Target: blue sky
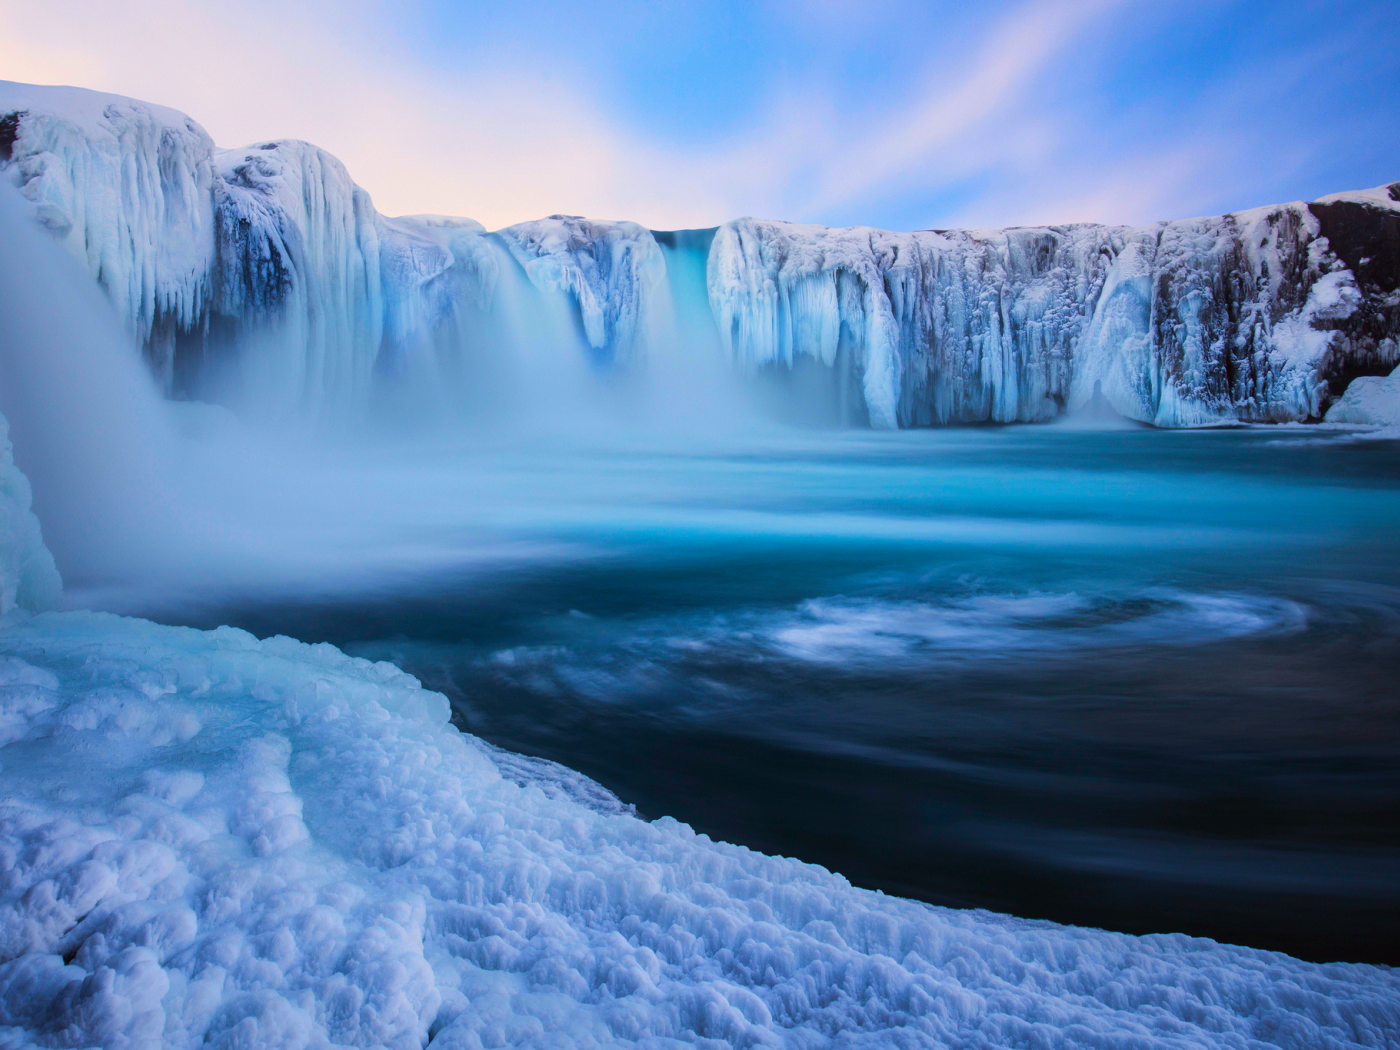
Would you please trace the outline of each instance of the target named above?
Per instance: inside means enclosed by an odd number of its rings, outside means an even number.
[[[558,211],[637,220],[657,228],[713,224],[742,214],[900,229],[1088,220],[1134,222],[1223,211],[1400,180],[1400,18],[1384,3],[1159,2],[1100,0],[962,3],[847,2],[535,4],[311,2],[292,5],[252,0],[236,6],[145,0],[113,6],[91,0],[54,0],[46,6],[0,0],[0,18],[17,29],[0,46],[0,77],[94,87],[173,105],[200,120],[223,146],[274,136],[305,137],[338,154],[386,212],[433,211],[472,215],[493,226]]]

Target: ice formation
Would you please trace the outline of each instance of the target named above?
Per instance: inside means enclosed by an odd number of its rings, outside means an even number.
[[[520,262],[533,284],[542,291],[565,291],[577,302],[588,345],[603,363],[629,359],[644,348],[650,310],[654,310],[666,280],[665,262],[651,232],[631,222],[593,222],[578,216],[556,215],[506,228],[501,233],[515,258]]]
[[[1400,427],[1400,367],[1385,377],[1364,376],[1357,378],[1348,387],[1343,397],[1328,410],[1325,420],[1332,422],[1373,425],[1388,427]]]
[[[504,753],[452,727],[448,701],[395,668],[279,637],[261,641],[233,628],[205,632],[96,613],[9,610],[0,630],[0,1047],[392,1047],[941,1046],[1354,1048],[1400,1046],[1400,976],[1385,967],[1311,963],[1178,935],[1137,937],[927,906],[859,889],[825,869],[713,841],[668,818],[647,823],[594,782],[549,763]],[[7,596],[57,584],[28,507],[23,478],[0,446],[0,588]]]
[[[36,219],[85,265],[107,292],[134,336],[149,347],[157,372],[169,381],[173,364],[175,330],[194,328],[205,312],[214,251],[213,142],[203,128],[179,112],[125,98],[72,88],[40,87],[0,81],[0,163],[32,204]]]
[[[709,258],[709,289],[721,335],[742,367],[791,362],[804,353],[848,372],[860,387],[873,425],[888,427],[958,422],[1042,420],[1085,404],[1097,389],[1124,416],[1162,426],[1186,426],[1225,420],[1293,420],[1319,417],[1330,395],[1329,380],[1400,361],[1395,311],[1400,305],[1400,188],[1141,228],[1092,226],[898,234],[866,228],[836,229],[743,219],[721,226]],[[1389,246],[1390,259],[1377,258],[1370,242]]]
[[[1161,426],[1319,419],[1356,375],[1385,375],[1400,359],[1400,185],[1234,214],[1133,228],[1086,225],[1000,230],[896,233],[740,219],[685,244],[630,223],[555,216],[488,234],[471,220],[381,216],[338,161],[312,145],[288,140],[218,151],[203,130],[183,114],[123,98],[72,89],[0,84],[0,165],[31,201],[35,216],[87,263],[144,347],[167,391],[190,395],[211,368],[234,372],[246,402],[266,411],[340,415],[362,412],[378,375],[444,367],[473,354],[511,355],[530,341],[521,324],[566,302],[577,330],[554,328],[534,341],[561,343],[602,369],[628,369],[684,343],[671,303],[688,303],[700,279],[722,350],[740,373],[818,369],[859,421],[883,428],[961,422],[1042,420],[1085,405],[1097,391],[1124,416]],[[521,305],[512,272],[523,272],[536,302]],[[687,258],[703,242],[707,255],[703,277]]]
[[[0,617],[18,608],[33,612],[56,607],[63,586],[52,555],[43,542],[39,523],[31,508],[32,494],[29,480],[14,464],[7,419],[0,415]]]
[[[218,151],[203,128],[181,113],[128,99],[72,88],[45,88],[0,82],[0,164],[32,204],[35,217],[88,266],[144,348],[167,392],[197,392],[201,368],[228,367],[229,350],[238,346],[236,382],[256,409],[317,415],[352,413],[364,406],[373,373],[396,348],[409,348],[427,322],[444,323],[460,309],[478,308],[496,280],[496,254],[478,223],[435,216],[385,218],[334,157],[310,144],[289,139]]]

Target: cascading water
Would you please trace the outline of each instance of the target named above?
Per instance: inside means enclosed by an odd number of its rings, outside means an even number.
[[[637,375],[711,372],[710,333],[718,339],[718,358],[781,418],[883,428],[986,422],[1043,421],[1085,405],[1096,386],[1119,414],[1162,427],[1318,419],[1357,375],[1386,376],[1400,361],[1399,185],[1235,214],[1134,228],[1082,225],[1013,230],[895,233],[740,219],[713,230],[651,234],[636,224],[557,215],[489,234],[469,219],[381,216],[336,158],[304,142],[280,141],[216,151],[200,127],[182,114],[95,92],[0,84],[0,114],[14,129],[2,167],[30,200],[33,214],[99,277],[168,393],[230,402],[246,415],[356,424],[414,373],[425,404],[464,418],[502,397],[483,398],[477,383],[517,375],[519,402],[557,405],[552,387],[575,384],[576,366],[561,348],[577,349],[592,371],[631,385]],[[704,377],[695,388],[734,397]]]

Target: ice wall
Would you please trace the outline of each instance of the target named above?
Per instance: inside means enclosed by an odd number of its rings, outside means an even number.
[[[31,203],[32,215],[81,260],[108,293],[168,393],[199,394],[211,372],[228,381],[240,400],[258,410],[319,415],[355,413],[363,408],[377,364],[412,345],[421,328],[445,322],[461,307],[480,304],[495,280],[496,264],[479,223],[431,216],[390,219],[380,215],[337,159],[308,143],[286,140],[220,151],[200,126],[176,111],[94,91],[0,83],[0,169]]]
[[[31,510],[32,494],[28,478],[15,466],[7,419],[0,415],[0,615],[8,614],[17,607],[37,612],[58,605],[62,584],[52,555],[43,542],[38,519]]]
[[[841,405],[840,418],[886,428],[964,422],[1043,420],[1085,404],[1097,389],[1123,415],[1161,426],[1319,418],[1356,375],[1385,375],[1400,359],[1400,185],[1222,216],[1133,228],[1083,225],[1001,230],[898,233],[741,219],[682,241],[635,225],[558,215],[489,234],[471,220],[426,216],[386,219],[336,159],[308,143],[287,140],[217,151],[199,125],[174,111],[95,92],[0,83],[0,168],[30,199],[33,211],[105,287],[170,394],[236,399],[254,411],[317,417],[362,415],[382,376],[420,375],[419,389],[466,407],[480,373],[467,358],[534,358],[534,365],[511,373],[528,383],[552,372],[540,364],[542,347],[587,359],[596,370],[628,371],[709,342],[742,375],[760,374],[798,401],[819,388]],[[691,264],[701,242],[708,254],[703,276]],[[707,302],[709,317],[697,325],[691,303]]]
[[[649,230],[630,222],[594,222],[579,216],[556,215],[503,229],[500,235],[537,289],[547,292],[567,292],[578,305],[587,343],[600,365],[631,361],[643,352],[656,320],[654,313],[666,280],[666,266],[660,249]]]
[[[203,128],[180,112],[124,98],[74,88],[40,87],[0,81],[0,167],[31,203],[35,217],[76,257],[81,260],[110,296],[134,337],[149,346],[155,370],[169,382],[173,370],[174,331],[195,326],[205,309],[210,269],[214,256],[213,142]]]
[[[708,289],[722,338],[740,368],[792,365],[802,354],[851,373],[860,386],[873,426],[888,427],[964,422],[1041,420],[1085,404],[1097,388],[1123,415],[1164,427],[1227,421],[1315,419],[1355,373],[1385,370],[1399,359],[1400,184],[1380,190],[1223,216],[1128,228],[1087,225],[1002,230],[893,233],[865,228],[835,229],[744,219],[721,226],[709,258]]]

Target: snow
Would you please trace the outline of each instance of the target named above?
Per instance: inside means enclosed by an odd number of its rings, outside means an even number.
[[[1393,183],[1358,191],[1347,191],[1318,198],[1317,204],[1328,204],[1336,202],[1360,203],[1372,207],[1379,207],[1394,211],[1400,211],[1400,184]]]
[[[1362,376],[1352,381],[1341,399],[1327,411],[1326,422],[1374,425],[1385,427],[1400,427],[1400,367],[1386,377]]]
[[[446,1046],[1247,1046],[1394,1046],[1400,1026],[1400,977],[1381,967],[1306,964],[1283,956],[1173,935],[1140,938],[921,905],[854,888],[825,869],[712,841],[669,818],[645,823],[584,778],[493,749],[448,725],[448,701],[395,669],[282,638],[260,641],[235,629],[201,632],[97,613],[12,617],[0,637],[7,743],[0,751],[5,798],[0,810],[0,1045],[211,1046]]]

